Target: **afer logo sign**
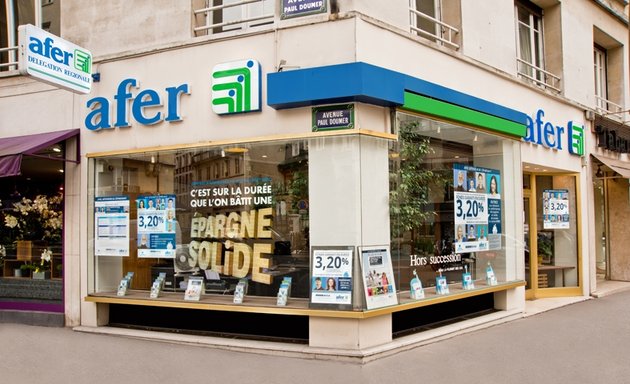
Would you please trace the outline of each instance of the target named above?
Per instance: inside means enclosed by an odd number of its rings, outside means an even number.
[[[92,55],[89,51],[60,38],[32,25],[28,24],[18,27],[19,43],[20,52],[18,65],[19,71],[22,75],[27,75],[42,81],[74,92],[86,94],[90,92],[92,81],[91,73]]]
[[[550,122],[544,120],[545,114],[544,110],[539,109],[534,118],[527,116],[527,133],[524,139],[527,142],[558,150],[563,150],[563,141],[570,154],[580,156],[584,156],[584,145],[585,137],[583,125],[572,121],[568,121],[566,127],[559,125],[555,125]]]
[[[261,108],[261,71],[259,62],[252,59],[243,60],[225,63],[215,65],[212,71],[212,85],[211,90],[212,104],[212,108],[214,112],[220,115],[259,111]]]

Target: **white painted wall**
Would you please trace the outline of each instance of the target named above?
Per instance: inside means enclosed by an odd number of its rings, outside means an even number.
[[[508,1],[500,0],[486,0],[482,1],[461,1],[462,13],[462,36],[463,40],[461,52],[465,55],[507,73],[516,75],[516,42],[514,12],[514,4]]]

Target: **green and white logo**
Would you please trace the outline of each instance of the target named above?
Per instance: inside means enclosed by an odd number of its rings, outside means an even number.
[[[212,69],[212,86],[211,90],[212,108],[215,113],[222,115],[255,111],[259,111],[261,107],[260,103],[261,83],[260,65],[258,61],[251,59],[247,59],[238,61],[218,64]]]
[[[576,124],[572,122],[568,122],[568,134],[570,142],[569,148],[569,152],[574,155],[583,156],[584,154],[584,127]]]
[[[88,74],[91,74],[91,56],[89,53],[76,49],[74,51],[74,68]]]
[[[20,50],[18,69],[21,74],[52,85],[56,87],[83,94],[90,93],[92,85],[92,55],[89,50],[81,47],[30,24],[18,26],[18,38]]]

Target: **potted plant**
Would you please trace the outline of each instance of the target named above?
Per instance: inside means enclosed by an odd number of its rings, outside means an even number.
[[[20,267],[23,269],[28,269],[32,270],[32,279],[49,279],[51,275],[50,269],[51,265],[52,251],[48,249],[44,249],[41,255],[39,263],[25,264]]]
[[[61,241],[62,226],[63,222],[62,203],[63,196],[60,194],[54,196],[37,195],[34,199],[23,198],[19,201],[12,204],[13,206],[11,213],[4,213],[4,227],[2,231],[16,246],[17,260],[30,260],[38,253],[34,253],[48,245],[58,245]]]

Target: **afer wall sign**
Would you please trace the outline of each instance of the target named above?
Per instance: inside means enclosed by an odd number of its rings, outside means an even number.
[[[92,81],[91,73],[92,61],[92,54],[87,50],[47,32],[31,24],[18,26],[18,35],[20,52],[18,66],[19,72],[55,86],[78,93],[86,94],[90,92]]]
[[[584,156],[584,145],[585,137],[583,124],[572,121],[568,121],[565,127],[545,120],[545,111],[539,108],[534,118],[527,116],[527,128],[526,135],[523,140],[530,143],[561,151],[565,148],[573,155],[580,156]]]

